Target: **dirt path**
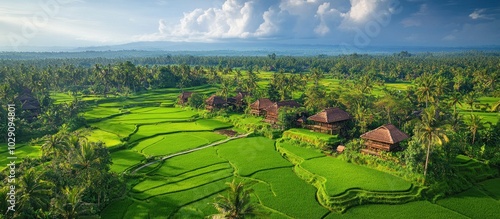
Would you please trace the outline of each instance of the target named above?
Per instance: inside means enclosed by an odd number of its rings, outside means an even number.
[[[212,143],[208,145],[192,149],[180,152],[162,157],[161,159],[150,162],[143,165],[131,172],[131,174],[135,174],[135,173],[143,168],[147,167],[158,162],[163,161],[167,159],[181,155],[190,153],[196,151],[215,146],[225,143],[232,140],[246,137],[252,133],[246,133],[248,134],[244,134],[236,136],[235,136],[216,142]]]

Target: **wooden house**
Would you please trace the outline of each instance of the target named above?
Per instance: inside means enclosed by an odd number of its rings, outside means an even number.
[[[288,101],[283,101],[277,102],[273,104],[265,109],[266,113],[266,116],[264,121],[272,124],[276,124],[278,122],[279,110],[280,108],[285,107],[296,108],[301,106],[300,104],[293,100],[286,100]]]
[[[181,105],[185,105],[188,101],[188,99],[192,96],[193,92],[183,92],[179,95],[178,100],[178,104]]]
[[[386,124],[366,133],[362,134],[360,137],[365,140],[365,144],[366,148],[361,150],[364,153],[378,155],[378,151],[397,151],[402,150],[398,143],[410,137],[408,135],[400,130],[392,124]]]
[[[33,96],[32,92],[28,89],[24,89],[22,93],[17,97],[16,96],[16,101],[17,101],[21,104],[21,108],[27,117],[25,118],[29,121],[31,121],[38,116],[41,112],[41,106],[39,101]]]
[[[206,105],[206,109],[210,111],[215,110],[213,109],[218,109],[222,108],[227,104],[225,100],[221,97],[214,94],[214,95],[211,96],[205,101]]]
[[[274,104],[273,103],[273,102],[267,98],[262,98],[260,99],[259,99],[250,105],[251,109],[250,113],[253,115],[260,116],[265,115],[265,109]]]
[[[304,126],[317,132],[325,132],[331,134],[339,134],[340,130],[342,127],[344,122],[350,120],[352,117],[348,113],[343,110],[339,108],[328,108],[314,115],[307,118],[308,122],[309,120],[315,123],[311,125]]]

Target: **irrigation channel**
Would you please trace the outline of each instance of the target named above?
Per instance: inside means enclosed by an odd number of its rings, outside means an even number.
[[[162,161],[181,155],[190,153],[196,151],[215,146],[228,142],[232,140],[246,137],[253,133],[245,133],[247,134],[243,134],[235,136],[216,142],[212,143],[208,145],[192,149],[184,151],[169,155],[165,156],[158,160],[152,161],[141,166],[131,172],[131,174],[135,174],[135,173],[143,168],[147,167],[158,162]]]

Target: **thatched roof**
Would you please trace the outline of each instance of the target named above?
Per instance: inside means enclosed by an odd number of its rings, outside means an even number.
[[[259,109],[259,110],[268,108],[270,106],[274,103],[273,102],[267,98],[263,98],[259,99],[250,105],[253,110],[254,109]]]
[[[264,109],[268,112],[272,112],[277,113],[279,109],[279,108],[283,107],[287,107],[294,108],[302,106],[294,100],[288,100],[286,101],[282,101],[275,103],[272,105]]]
[[[186,99],[192,96],[193,92],[184,92],[180,94],[179,98],[184,99]]]
[[[18,101],[22,104],[22,107],[20,107],[24,110],[36,110],[40,109],[40,104],[38,100],[34,97],[30,89],[24,89],[23,92],[15,99]]]
[[[226,102],[222,97],[215,95],[210,96],[206,101],[205,101],[207,105],[212,105],[210,106],[217,105],[221,105],[226,103]]]
[[[360,136],[361,138],[376,141],[390,144],[394,144],[409,138],[409,136],[405,133],[398,129],[398,128],[391,124],[386,124],[366,133],[365,133]]]
[[[242,102],[245,97],[249,95],[247,92],[238,92],[238,94],[233,98],[238,102]]]
[[[328,108],[314,115],[309,117],[308,120],[324,123],[331,123],[343,121],[351,119],[351,117],[348,113],[343,110],[339,108]]]

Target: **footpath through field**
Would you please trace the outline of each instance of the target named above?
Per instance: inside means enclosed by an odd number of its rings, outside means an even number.
[[[246,137],[252,133],[248,133],[244,134],[235,136],[216,142],[212,143],[208,145],[192,149],[180,152],[162,157],[161,159],[150,162],[143,165],[139,167],[130,173],[134,174],[138,171],[142,169],[158,162],[163,161],[167,159],[181,155],[190,153],[196,151],[204,149],[210,147],[216,146],[227,142],[233,140]]]

